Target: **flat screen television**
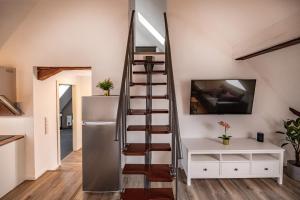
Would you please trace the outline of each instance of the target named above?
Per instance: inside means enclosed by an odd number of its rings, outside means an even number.
[[[252,114],[252,109],[253,105],[256,82],[256,80],[252,79],[229,79],[227,80],[192,80],[191,83],[190,111],[190,114]]]

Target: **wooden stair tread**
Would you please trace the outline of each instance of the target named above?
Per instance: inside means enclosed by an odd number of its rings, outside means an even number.
[[[134,52],[135,55],[165,55],[165,52]]]
[[[166,95],[162,95],[152,96],[138,95],[134,95],[129,97],[132,99],[147,99],[145,98],[151,99],[149,98],[156,99],[168,99],[168,96]]]
[[[149,151],[171,151],[171,148],[170,144],[166,143],[153,143],[149,145],[148,144],[140,143],[130,143],[129,145],[128,143],[123,151],[123,154],[129,156],[143,156]]]
[[[171,174],[171,169],[169,165],[165,164],[125,164],[123,171],[123,174],[134,174],[145,175],[149,181],[154,182],[172,182],[173,180],[173,178]]]
[[[144,109],[131,109],[128,111],[128,115],[139,115],[154,114],[163,114],[168,113],[168,109],[153,109],[148,111]]]
[[[150,64],[161,65],[165,64],[165,61],[160,61],[150,60],[152,61],[144,60],[134,60],[133,63],[133,65],[139,65]]]
[[[131,86],[144,86],[151,85],[145,82],[133,82],[132,84],[131,82]],[[159,85],[167,85],[167,83],[165,82],[155,82],[153,83],[150,84],[156,86]]]
[[[164,70],[154,70],[150,73],[153,74],[164,74],[167,72]],[[133,71],[133,74],[145,75],[148,73],[145,71]]]
[[[157,133],[160,134],[161,132],[161,134],[165,133],[166,134],[170,132],[170,127],[167,125],[153,125],[149,126],[143,125],[129,125],[127,129],[127,131],[146,131],[146,130],[150,132],[151,133],[155,133],[153,134]]]
[[[121,194],[121,199],[124,200],[174,200],[174,197],[172,188],[152,188],[148,189],[138,188],[126,188]]]

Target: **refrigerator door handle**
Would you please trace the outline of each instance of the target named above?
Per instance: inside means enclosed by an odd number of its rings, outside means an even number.
[[[110,121],[112,122],[110,122],[99,121],[95,122],[82,122],[82,125],[85,126],[89,126],[89,125],[93,126],[102,125],[108,125],[117,123],[115,122]]]

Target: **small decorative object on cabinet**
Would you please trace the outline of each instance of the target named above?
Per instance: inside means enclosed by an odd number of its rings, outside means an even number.
[[[257,135],[257,141],[260,142],[264,142],[264,133],[258,132]]]
[[[224,139],[223,140],[223,144],[225,145],[229,145],[229,141],[232,136],[228,136],[227,134],[227,130],[231,127],[230,126],[227,122],[221,121],[217,123],[222,126],[223,128],[224,126],[224,134],[218,138]]]
[[[102,89],[103,91],[104,89],[104,96],[110,96],[110,90],[113,89],[113,82],[108,78],[109,79],[105,79],[104,81],[98,83],[96,87],[98,87]]]
[[[298,119],[292,120],[288,120],[284,121],[284,127],[286,130],[285,132],[281,131],[276,132],[285,135],[285,137],[286,143],[284,143],[280,146],[282,147],[286,145],[291,144],[293,147],[295,151],[295,160],[288,160],[287,163],[287,172],[288,176],[296,180],[300,181],[300,117],[296,118]],[[298,116],[296,112],[300,113],[294,109],[290,109],[291,111],[292,112]]]

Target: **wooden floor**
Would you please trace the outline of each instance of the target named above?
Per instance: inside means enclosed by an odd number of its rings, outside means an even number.
[[[192,180],[192,186],[188,187],[186,185],[186,178],[183,171],[180,173],[179,194],[179,200],[216,200],[228,200],[232,199],[236,200],[287,200],[291,199],[296,200],[300,200],[300,182],[292,180],[286,176],[284,178],[284,183],[281,187],[273,179],[212,179]],[[102,200],[115,200],[119,199],[119,193],[109,194],[91,194],[82,192],[81,151],[73,152],[73,153],[66,157],[61,166],[58,170],[45,173],[42,177],[35,181],[26,181],[2,198],[2,200],[27,200],[31,199],[38,200],[70,200],[68,199],[81,200],[95,199]],[[124,184],[128,187],[141,187],[143,182],[142,176],[132,176],[124,178]],[[162,183],[161,184],[157,184],[154,186],[168,186],[168,183]]]

